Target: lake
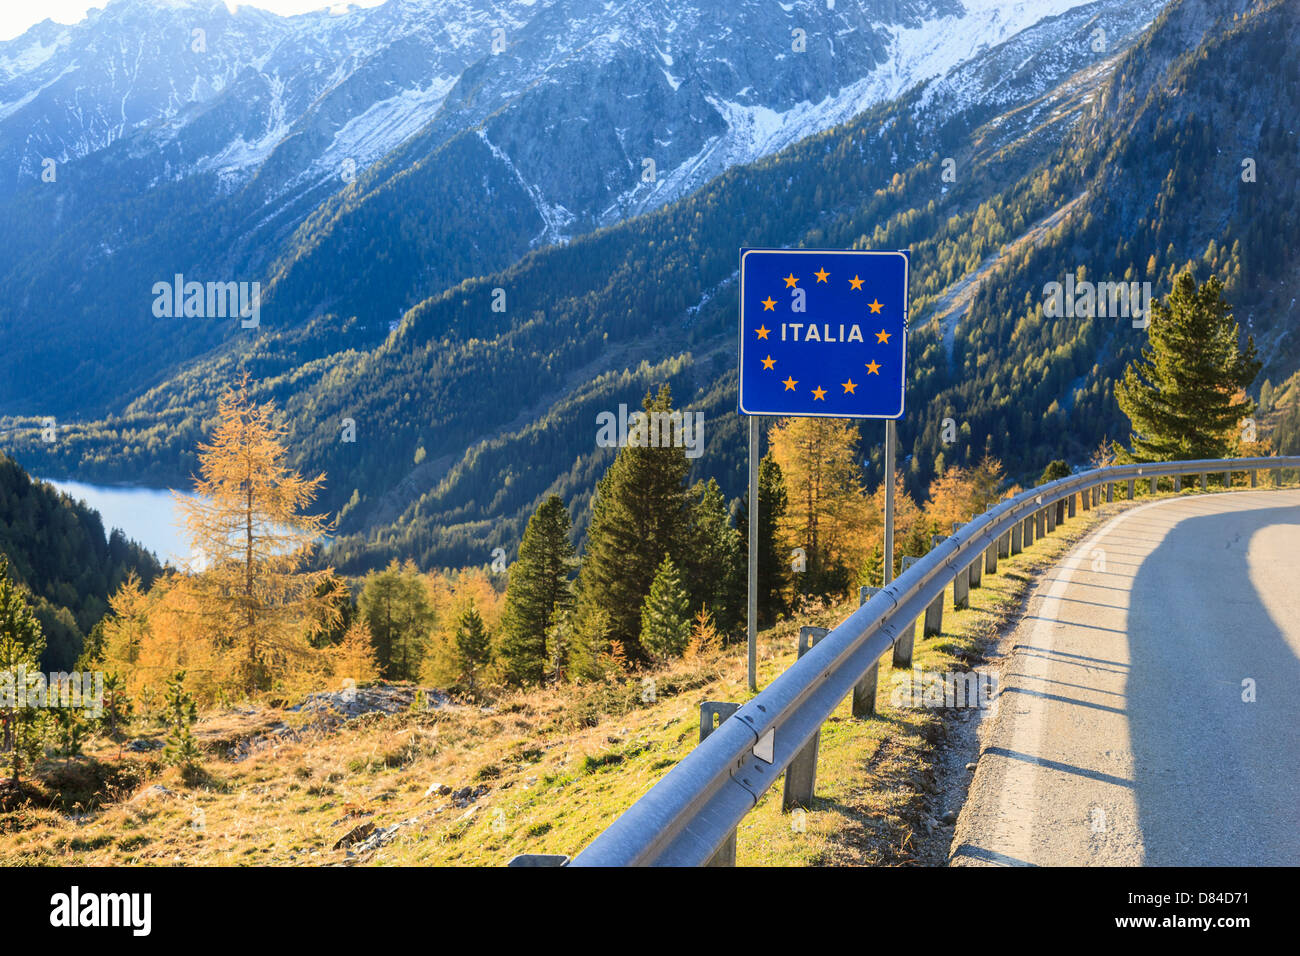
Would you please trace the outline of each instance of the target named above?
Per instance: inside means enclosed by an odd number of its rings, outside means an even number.
[[[127,536],[154,552],[161,561],[180,565],[190,554],[189,544],[184,532],[179,508],[168,490],[128,486],[102,486],[73,481],[45,481],[49,484],[99,512],[107,533],[113,528],[118,528]]]

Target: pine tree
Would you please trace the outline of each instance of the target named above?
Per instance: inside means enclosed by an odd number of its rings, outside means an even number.
[[[1039,479],[1039,484],[1045,484],[1069,476],[1072,472],[1067,462],[1061,459],[1057,459],[1050,462],[1044,469]]]
[[[367,574],[358,602],[359,614],[373,638],[378,664],[384,677],[391,680],[416,680],[427,651],[436,616],[432,605],[429,584],[411,561],[400,566],[395,559],[385,569]]]
[[[491,642],[490,637],[475,603],[471,600],[459,617],[454,637],[454,643],[462,681],[468,688],[471,695],[477,694],[477,683],[480,673],[491,661]]]
[[[78,708],[70,706],[55,707],[52,734],[55,744],[55,752],[70,761],[71,757],[82,754],[82,746],[89,729],[86,721]]]
[[[121,754],[120,744],[125,737],[124,731],[132,712],[132,703],[126,692],[126,682],[117,672],[106,672],[104,678],[104,698],[102,714],[98,721],[100,726],[110,740],[119,741],[119,759]]]
[[[197,706],[193,697],[184,688],[186,672],[181,670],[176,672],[168,679],[165,700],[167,722],[169,731],[164,750],[164,761],[188,771],[196,769],[201,764],[202,752],[190,729],[197,721]]]
[[[691,624],[689,612],[689,597],[672,558],[666,555],[658,568],[641,611],[640,645],[654,658],[662,660],[681,656],[685,650],[691,633]]]
[[[726,501],[716,481],[711,478],[705,483],[700,483],[691,488],[692,506],[689,534],[691,542],[684,559],[685,573],[692,606],[707,606],[712,609],[716,624],[724,635],[736,635],[745,624],[746,584],[745,549],[740,530],[733,526]]]
[[[1132,424],[1130,455],[1138,462],[1226,458],[1241,420],[1252,415],[1253,402],[1236,394],[1249,385],[1260,369],[1252,337],[1241,348],[1239,326],[1222,298],[1222,283],[1214,275],[1198,287],[1189,270],[1177,275],[1170,296],[1152,303],[1147,345],[1139,359],[1130,364],[1116,390],[1117,402]]]
[[[510,567],[499,647],[505,681],[515,685],[538,684],[543,681],[548,663],[547,635],[571,604],[569,577],[573,564],[574,550],[569,538],[571,521],[562,500],[552,494],[530,518],[521,543],[518,560]],[[553,646],[551,655],[556,669],[563,669],[568,654],[564,646]]]
[[[39,673],[39,661],[45,642],[40,626],[17,585],[9,577],[8,558],[0,554],[0,759],[7,762],[6,771],[14,788],[19,784],[22,773],[35,765],[42,755],[49,730],[47,713],[25,701],[28,678]]]
[[[757,587],[758,627],[768,628],[789,611],[789,605],[786,595],[790,584],[789,577],[788,551],[781,529],[787,510],[787,497],[781,468],[769,452],[760,462],[759,475],[759,505],[757,555],[758,560]],[[747,492],[737,511],[736,525],[747,552],[749,528]]]
[[[647,652],[640,644],[639,611],[664,555],[681,555],[687,541],[688,505],[684,482],[690,467],[683,448],[633,446],[630,438],[599,483],[588,532],[588,541],[579,578],[580,600],[605,609],[609,617],[608,641],[619,643],[633,660],[644,659]],[[653,397],[648,393],[642,405],[646,415],[671,413],[671,392],[665,384]]]
[[[237,386],[220,397],[217,427],[211,443],[199,446],[201,477],[196,480],[194,497],[178,496],[193,549],[203,566],[191,583],[198,612],[222,647],[237,656],[236,679],[248,693],[266,689],[292,665],[312,658],[312,629],[331,625],[337,613],[334,595],[322,585],[335,578],[332,569],[305,570],[319,539],[331,529],[325,517],[301,513],[316,498],[326,476],[305,479],[286,465],[285,429],[275,424],[273,405],[253,403],[246,372]]]

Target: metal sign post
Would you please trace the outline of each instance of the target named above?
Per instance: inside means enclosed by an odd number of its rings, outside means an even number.
[[[758,591],[758,420],[759,415],[886,419],[886,495],[884,583],[889,584],[893,575],[893,522],[895,421],[904,414],[909,257],[907,251],[741,249],[738,412],[750,417],[749,448],[748,676],[750,691],[756,691]]]
[[[886,426],[884,465],[885,497],[883,580],[883,586],[887,586],[891,583],[893,576],[894,536],[894,489],[896,426],[895,420],[887,419]]]
[[[759,416],[751,416],[749,422],[749,464],[748,533],[748,613],[747,636],[747,662],[748,684],[750,692],[757,691],[756,664],[757,660],[756,644],[757,628],[759,477],[760,462],[758,457],[759,447]]]

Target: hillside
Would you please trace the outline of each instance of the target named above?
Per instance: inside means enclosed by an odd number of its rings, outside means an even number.
[[[0,554],[9,559],[10,575],[29,589],[35,599],[33,608],[48,642],[40,663],[46,671],[72,670],[85,637],[108,609],[108,599],[131,573],[148,585],[162,571],[156,557],[115,529],[107,536],[99,513],[48,485],[31,478],[9,457],[0,453]]]
[[[201,774],[188,782],[159,759],[163,736],[157,722],[138,714],[129,744],[97,738],[80,757],[48,761],[27,804],[0,820],[0,863],[10,865],[502,865],[517,853],[575,854],[697,743],[701,700],[746,701],[744,647],[734,646],[718,654],[595,684],[499,695],[484,705],[405,685],[376,685],[349,692],[318,692],[291,707],[254,704],[205,712],[195,730],[207,756]],[[891,697],[901,673],[885,666],[880,679],[877,720],[853,719],[846,701],[822,730],[816,800],[796,828],[780,809],[779,787],[769,792],[741,827],[737,861],[742,865],[941,865],[947,861],[952,828],[940,818],[959,801],[969,777],[960,762],[951,776],[942,763],[961,747],[950,734],[972,717],[968,712],[899,706]],[[985,663],[982,654],[1020,607],[1031,581],[1118,504],[1090,513],[1031,549],[1008,560],[973,593],[971,609],[946,615],[943,635],[918,642],[913,664],[926,672],[965,671]],[[791,664],[799,624],[835,625],[851,608],[815,607],[759,636],[760,687]]]
[[[816,0],[616,4],[585,0],[517,0],[485,6],[471,0],[389,0],[381,5],[282,17],[222,0],[111,0],[102,11],[69,28],[48,22],[0,46],[0,216],[28,239],[0,264],[0,350],[20,342],[34,358],[0,381],[0,408],[14,413],[85,417],[109,415],[211,351],[247,348],[237,322],[160,320],[150,312],[152,284],[181,273],[195,281],[261,281],[265,328],[284,335],[326,316],[333,350],[374,348],[409,307],[461,280],[507,268],[532,249],[576,237],[684,197],[734,165],[752,162],[889,98],[1083,1],[1039,0],[1008,6],[995,0]],[[142,329],[151,337],[153,362],[138,363],[133,345]],[[1152,6],[1144,0],[1099,0],[1106,9]],[[63,280],[66,262],[81,263],[77,282]]]
[[[686,199],[630,222],[533,253],[504,273],[467,281],[417,306],[379,349],[333,353],[326,318],[306,332],[267,333],[243,359],[292,421],[300,462],[329,474],[328,505],[342,511],[339,561],[353,572],[401,554],[431,565],[471,563],[498,545],[513,549],[527,515],[548,489],[578,501],[579,512],[609,454],[592,446],[595,411],[639,400],[650,380],[670,378],[679,399],[707,412],[711,432],[699,473],[717,475],[730,495],[740,490],[733,396],[725,376],[734,312],[730,300],[735,251],[743,244],[911,246],[922,279],[913,291],[917,315],[991,248],[1016,235],[1021,219],[1051,215],[1055,195],[1032,195],[1002,224],[993,212],[996,184],[1027,176],[1049,159],[1099,81],[1160,3],[1092,4],[1047,20],[946,76],[757,164],[731,171]],[[241,356],[218,353],[132,405],[123,416],[71,428],[60,447],[24,449],[47,460],[49,473],[112,475],[188,471],[193,444],[210,412],[210,383],[230,376]],[[915,328],[914,409],[923,409],[950,374],[926,357],[927,332]],[[962,168],[986,170],[943,185],[939,158],[952,154]],[[904,430],[904,439],[938,427],[931,408]],[[338,441],[343,418],[359,423],[355,445]],[[1099,55],[1087,38],[1104,28],[1113,45]],[[491,311],[495,288],[506,291],[506,312]],[[525,453],[531,465],[527,475],[512,474]],[[914,484],[929,475],[916,460]]]

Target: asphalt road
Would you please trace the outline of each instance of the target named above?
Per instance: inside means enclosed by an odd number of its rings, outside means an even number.
[[[1023,619],[999,647],[1004,654],[996,711],[981,727],[981,754],[951,845],[953,865],[1300,865],[1300,490],[1189,496],[1137,506],[1108,521],[1080,544],[1035,587]]]

